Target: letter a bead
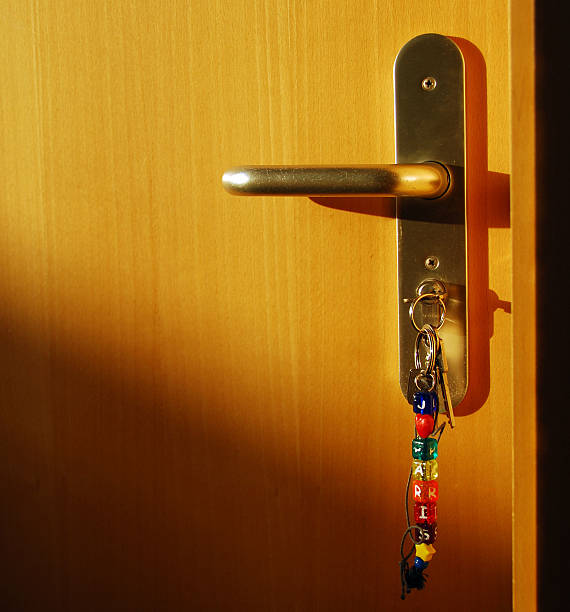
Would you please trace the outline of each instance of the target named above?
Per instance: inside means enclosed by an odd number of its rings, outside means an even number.
[[[414,460],[412,466],[412,478],[415,480],[427,480],[427,462],[425,461]]]
[[[438,463],[435,459],[426,462],[426,480],[434,480],[438,478]]]
[[[412,464],[412,479],[415,480],[425,480],[423,481],[436,480],[438,477],[438,465],[437,460],[434,459],[429,461],[424,461],[414,460]]]

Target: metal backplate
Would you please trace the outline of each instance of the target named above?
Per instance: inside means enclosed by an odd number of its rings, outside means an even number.
[[[399,324],[400,384],[406,397],[410,369],[414,366],[414,343],[417,333],[410,321],[409,300],[417,296],[420,287],[426,282],[442,281],[447,290],[447,315],[440,334],[444,341],[449,367],[448,376],[452,402],[455,406],[463,399],[467,388],[467,297],[465,179],[464,63],[460,50],[449,38],[435,34],[425,34],[412,39],[400,50],[394,66],[396,135],[396,159],[397,163],[441,162],[451,171],[451,185],[448,193],[437,199],[399,198],[397,206],[398,230]],[[426,300],[417,305],[416,322],[437,324],[438,306]]]

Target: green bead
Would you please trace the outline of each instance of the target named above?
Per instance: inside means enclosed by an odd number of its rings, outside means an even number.
[[[426,461],[437,458],[438,454],[438,444],[436,438],[421,438],[419,437],[412,440],[412,454],[414,459]]]

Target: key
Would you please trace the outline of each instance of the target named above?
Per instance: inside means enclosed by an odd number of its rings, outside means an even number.
[[[440,337],[439,342],[439,349],[436,358],[436,374],[438,382],[438,386],[442,397],[442,412],[447,413],[450,425],[453,429],[455,426],[455,420],[449,387],[447,374],[448,370],[448,365],[445,353],[443,340]]]
[[[443,340],[439,337],[439,345],[436,360],[436,373],[438,384],[442,397],[443,412],[447,414],[451,428],[455,428],[455,420],[449,387],[447,374],[448,370],[448,365],[445,353]]]

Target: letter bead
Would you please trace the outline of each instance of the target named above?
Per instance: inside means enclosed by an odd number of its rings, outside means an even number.
[[[414,500],[420,502],[436,502],[438,499],[438,482],[435,480],[426,481],[418,480],[414,480],[412,484],[413,494]]]
[[[433,544],[437,537],[437,523],[421,522],[423,523],[418,524],[418,528],[412,534],[414,538],[417,543]]]
[[[428,415],[432,415],[439,410],[439,402],[437,393],[433,391],[419,391],[413,394],[413,412],[417,414]]]
[[[437,460],[434,459],[429,461],[425,461],[413,460],[412,467],[412,480],[422,480],[424,481],[435,480],[438,478],[438,465]]]
[[[414,519],[416,524],[423,523],[434,524],[437,520],[437,506],[435,503],[425,502],[416,502],[414,505]]]
[[[422,438],[418,437],[412,440],[412,455],[414,459],[422,460],[426,461],[437,458],[438,454],[438,441],[434,438]]]

